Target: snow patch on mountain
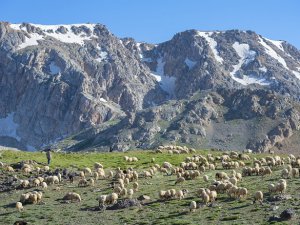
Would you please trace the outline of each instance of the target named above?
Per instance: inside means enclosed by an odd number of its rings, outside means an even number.
[[[0,136],[6,136],[14,138],[18,141],[22,140],[21,139],[17,134],[17,129],[19,125],[18,124],[14,122],[13,117],[14,119],[14,112],[7,114],[7,117],[4,118],[0,118]]]
[[[21,43],[18,47],[18,49],[22,49],[30,46],[34,46],[39,44],[38,41],[43,40],[43,36],[40,35],[36,33],[30,33],[28,38],[26,35],[25,42]]]
[[[279,49],[284,52],[285,52],[285,51],[282,45],[283,41],[272,40],[267,38],[263,38],[266,40],[270,42],[274,45]]]
[[[56,65],[54,61],[52,61],[49,66],[50,72],[53,76],[54,75],[60,73],[61,71],[60,67]]]
[[[267,71],[267,69],[264,65],[263,67],[260,67],[259,70],[260,71],[264,73],[268,72]]]
[[[289,70],[285,61],[281,56],[276,53],[276,51],[274,51],[274,49],[269,46],[264,40],[264,39],[259,37],[259,42],[265,49],[267,54],[279,62],[282,66],[288,70]]]
[[[212,50],[213,53],[216,60],[222,64],[223,62],[223,58],[220,57],[217,49],[217,42],[210,36],[214,33],[212,32],[202,32],[198,31],[198,35],[205,38],[209,45]]]
[[[193,61],[188,58],[186,58],[184,62],[185,62],[185,63],[189,68],[190,71],[197,63],[198,62]]]
[[[165,74],[164,73],[164,68],[165,62],[163,62],[163,58],[161,56],[158,60],[157,58],[157,64],[156,71],[151,73],[151,75],[155,77],[155,78],[159,83],[162,89],[168,93],[171,97],[174,96],[175,90],[176,77],[169,76]]]
[[[230,74],[232,78],[233,79],[243,85],[247,85],[256,83],[257,84],[263,85],[267,85],[271,84],[266,79],[262,78],[258,78],[258,77],[240,74],[237,76],[238,71],[241,69],[242,65],[245,65],[251,62],[255,59],[256,53],[255,51],[250,50],[250,46],[247,44],[241,44],[237,42],[236,42],[231,46],[233,47],[240,58],[238,64],[234,65],[234,69],[233,70]],[[266,67],[261,69],[266,70]]]
[[[95,59],[95,60],[99,62],[103,62],[103,61],[107,60],[108,53],[106,51],[102,51],[99,53],[99,57]]]
[[[25,42],[20,45],[19,48],[20,49],[30,46],[34,45],[38,45],[38,40],[41,40],[48,36],[52,37],[62,42],[67,43],[74,43],[82,45],[84,45],[84,41],[88,40],[92,40],[92,38],[97,38],[97,36],[93,34],[93,32],[95,24],[81,24],[59,25],[49,25],[31,24],[29,25],[40,28],[43,32],[43,34],[33,33],[28,33],[26,27],[21,24],[11,24],[10,27],[16,30],[23,31],[27,32],[30,36],[30,38],[26,38]],[[82,31],[76,35],[72,30],[73,25],[75,27],[85,26],[91,30],[91,34],[90,35]],[[64,33],[58,32],[61,27],[65,28],[66,32]]]

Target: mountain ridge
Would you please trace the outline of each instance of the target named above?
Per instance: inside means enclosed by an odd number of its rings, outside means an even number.
[[[3,60],[0,64],[0,85],[2,89],[0,100],[0,124],[9,128],[0,130],[0,144],[29,149],[38,148],[71,136],[88,128],[92,128],[96,136],[97,131],[110,134],[103,139],[109,139],[106,144],[97,137],[86,137],[87,141],[93,139],[92,145],[105,149],[124,150],[134,148],[150,148],[160,144],[159,139],[187,144],[193,138],[192,143],[197,143],[197,138],[203,140],[214,133],[213,124],[218,120],[230,121],[223,111],[216,116],[215,107],[231,111],[235,107],[242,107],[245,103],[249,109],[263,110],[254,117],[266,117],[278,121],[284,119],[283,106],[287,107],[291,101],[297,109],[300,95],[300,53],[297,48],[284,41],[276,41],[265,38],[252,31],[242,31],[236,30],[208,32],[193,30],[189,30],[178,33],[170,40],[156,45],[138,42],[131,38],[116,38],[104,25],[98,24],[49,25],[24,24],[13,24],[0,22],[0,54]],[[184,107],[177,112],[165,109],[172,101],[192,103],[195,95],[202,92],[207,94],[208,99],[217,94],[222,103],[216,104],[212,102],[205,103],[203,98],[193,115]],[[260,101],[270,94],[288,100],[274,103],[277,110],[282,113],[282,118],[265,115],[269,111],[261,109],[270,107],[269,103]],[[262,137],[261,144],[253,143],[248,136],[248,141],[243,141],[242,149],[248,147],[258,151],[265,151],[277,144],[270,136],[266,142]],[[179,119],[175,129],[167,127],[165,133],[161,132],[164,128],[151,120],[151,116],[164,123],[172,118],[171,114],[181,117],[185,122]],[[258,100],[246,100],[238,105],[236,97],[241,90],[256,91]],[[119,120],[115,127],[100,131],[97,127],[101,124]],[[231,100],[224,96],[224,90],[234,93]],[[212,144],[204,147],[223,147],[208,138]],[[284,120],[286,126],[296,131],[298,126],[291,126]],[[145,113],[157,107],[158,112]],[[185,121],[194,121],[193,117],[200,117],[191,124]],[[95,148],[84,144],[86,150]],[[243,123],[250,119],[242,116]],[[135,121],[137,117],[147,122],[139,121]],[[270,126],[266,135],[274,128]],[[68,149],[77,149],[73,145]],[[227,104],[234,99],[234,104]],[[282,141],[290,136],[283,136]],[[2,142],[1,138],[10,139]],[[134,132],[128,132],[134,128]],[[149,133],[148,138],[145,129]]]

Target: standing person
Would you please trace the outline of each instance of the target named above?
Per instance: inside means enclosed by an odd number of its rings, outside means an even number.
[[[48,166],[50,164],[52,156],[51,154],[51,150],[49,149],[47,149],[46,151],[46,155],[48,162]]]

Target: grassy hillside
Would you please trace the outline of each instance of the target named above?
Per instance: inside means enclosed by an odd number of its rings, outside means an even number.
[[[288,188],[284,200],[269,202],[268,184],[277,182],[280,178],[281,171],[284,166],[277,166],[272,168],[273,172],[271,176],[262,177],[257,175],[245,177],[238,183],[238,187],[246,187],[249,193],[246,199],[238,200],[229,198],[227,194],[219,194],[216,203],[208,206],[201,204],[201,200],[196,193],[199,188],[207,187],[211,184],[204,182],[202,176],[205,174],[209,176],[210,180],[214,179],[216,172],[224,171],[230,174],[232,170],[223,170],[219,162],[215,171],[209,170],[194,180],[187,180],[183,183],[175,185],[176,175],[168,176],[157,172],[152,179],[140,178],[138,182],[140,186],[139,191],[132,196],[135,198],[143,194],[151,196],[151,201],[140,207],[134,207],[118,210],[107,210],[102,212],[98,210],[98,202],[96,198],[102,194],[110,194],[112,190],[109,186],[112,180],[105,179],[97,180],[95,187],[77,187],[78,181],[72,184],[65,180],[61,184],[51,186],[43,190],[44,194],[42,203],[34,205],[26,203],[24,212],[19,212],[14,208],[22,193],[42,188],[31,188],[24,190],[14,190],[7,192],[0,192],[0,224],[7,225],[21,219],[36,225],[43,224],[267,224],[270,216],[276,215],[288,208],[294,209],[296,213],[300,215],[299,192],[300,179],[296,178],[287,179]],[[78,153],[74,154],[54,153],[51,168],[67,168],[76,171],[87,166],[92,168],[95,161],[103,164],[106,171],[119,167],[123,169],[131,167],[140,172],[155,164],[150,161],[155,157],[155,163],[161,164],[166,161],[177,166],[188,156],[195,154],[205,156],[210,153],[217,157],[221,152],[200,150],[192,154],[159,154],[152,151],[134,151],[123,153]],[[46,163],[45,153],[34,153],[10,151],[2,151],[0,162],[13,163],[31,159],[41,163]],[[171,188],[180,189],[187,189],[190,193],[182,200],[174,199],[166,201],[159,201],[158,196],[158,190],[166,190]],[[79,193],[83,200],[79,203],[64,204],[60,199],[70,190]],[[4,181],[9,177],[16,174],[20,178],[34,176],[34,174],[26,175],[20,171],[12,172],[6,172],[4,168],[0,168],[0,183]],[[254,193],[260,189],[265,195],[263,205],[252,203]],[[189,204],[193,200],[201,205],[195,212],[189,212]],[[128,163],[122,158],[126,155],[139,158],[139,162]],[[252,166],[252,158],[264,158],[267,154],[250,154],[251,159],[245,163]],[[280,222],[284,224],[296,224],[297,216],[293,221]],[[241,172],[242,168],[238,168],[236,172]],[[128,188],[133,187],[130,183]]]

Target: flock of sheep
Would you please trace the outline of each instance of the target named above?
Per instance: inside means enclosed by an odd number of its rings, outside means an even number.
[[[203,206],[218,201],[218,195],[225,194],[230,198],[239,199],[245,199],[250,196],[253,202],[258,202],[262,204],[264,200],[264,194],[260,189],[251,194],[246,187],[241,186],[241,181],[248,176],[259,176],[264,177],[272,174],[272,169],[283,165],[281,176],[275,184],[271,183],[267,185],[270,194],[285,194],[287,187],[287,178],[299,177],[300,157],[290,155],[284,158],[279,156],[272,155],[258,159],[251,152],[236,152],[232,151],[214,155],[212,154],[200,155],[194,149],[178,146],[160,146],[155,152],[154,156],[149,163],[151,165],[148,169],[140,170],[133,169],[129,164],[127,168],[104,169],[101,163],[95,161],[93,169],[87,167],[80,170],[72,171],[60,168],[52,170],[47,166],[39,167],[34,161],[30,160],[22,163],[21,169],[16,170],[10,165],[0,161],[0,167],[9,174],[13,175],[18,184],[18,189],[24,190],[16,204],[16,209],[23,212],[25,204],[36,204],[41,202],[43,198],[43,193],[49,186],[53,186],[65,183],[75,183],[78,187],[95,186],[97,180],[108,180],[111,185],[111,192],[107,194],[102,194],[95,196],[100,207],[104,207],[115,204],[119,199],[132,199],[137,193],[144,194],[139,188],[139,183],[141,179],[154,179],[157,174],[174,177],[174,185],[179,187],[177,188],[165,190],[157,190],[157,200],[164,201],[175,199],[184,199],[187,195],[199,198]],[[155,155],[164,153],[169,154],[190,154],[178,165],[173,165],[167,161],[160,164],[155,163]],[[186,189],[180,189],[180,185],[187,180],[195,180],[202,179],[207,184],[203,187],[199,187],[195,194]],[[67,192],[61,199],[65,201],[76,202],[82,202],[81,196],[75,192]],[[193,212],[199,208],[199,202],[191,201],[188,209]],[[132,164],[140,160],[136,157],[132,157],[124,156],[124,161]],[[41,188],[41,191],[36,191],[26,192],[27,189],[32,187]],[[18,179],[21,174],[29,179]],[[214,176],[209,175],[213,172]]]

